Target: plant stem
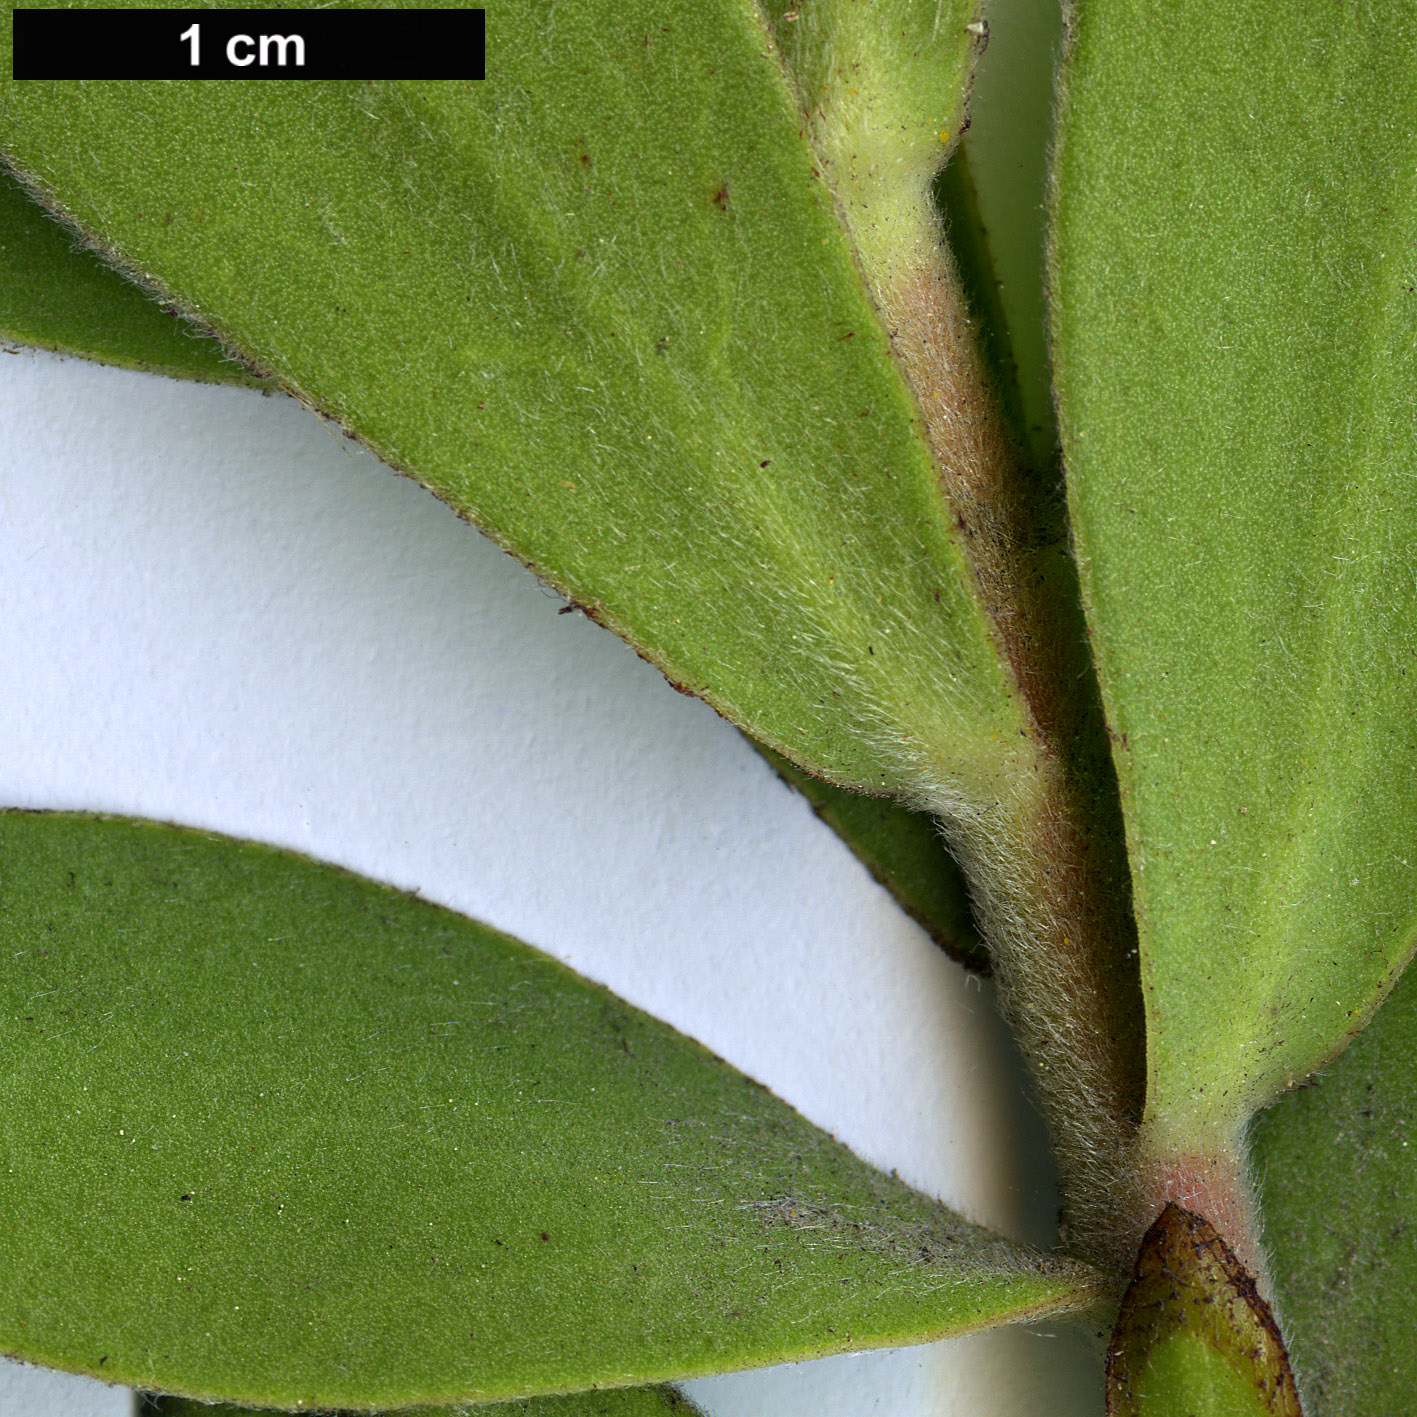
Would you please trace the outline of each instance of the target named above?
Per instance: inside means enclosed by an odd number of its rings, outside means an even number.
[[[924,203],[911,262],[894,263],[874,289],[883,318],[917,401],[950,507],[1004,662],[1018,690],[1024,747],[999,786],[998,798],[967,814],[941,812],[941,826],[967,874],[1000,982],[1002,1007],[1028,1059],[1041,1106],[1054,1138],[1063,1179],[1065,1240],[1121,1276],[1126,1270],[1147,1223],[1130,1147],[1145,1101],[1143,1015],[1120,809],[1082,622],[1075,570],[1067,553],[1060,502],[1025,465],[988,381],[961,291],[932,210]]]

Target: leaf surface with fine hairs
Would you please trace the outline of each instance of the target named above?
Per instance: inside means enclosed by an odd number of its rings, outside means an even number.
[[[958,1333],[1089,1302],[1097,1291],[1091,1270],[1013,1246],[872,1168],[709,1052],[520,942],[462,917],[289,853],[169,827],[79,815],[0,814],[0,898],[12,960],[0,989],[5,1064],[0,1172],[26,1181],[0,1190],[8,1262],[0,1271],[0,1349],[45,1364],[198,1397],[272,1406],[392,1408],[633,1384]]]
[[[1417,1334],[1413,1322],[1413,1295],[1417,1293],[1417,1250],[1412,1240],[1417,1200],[1417,975],[1409,970],[1355,1042],[1312,1085],[1285,1097],[1256,1120],[1252,1145],[1278,1304],[1310,1417],[1356,1417],[1405,1411],[1417,1386]]]
[[[0,172],[0,338],[161,375],[274,387],[223,356],[217,343],[174,319],[154,300],[90,253],[76,248],[73,233],[54,220],[12,179]],[[807,797],[819,815],[942,948],[969,967],[987,971],[987,956],[969,914],[967,889],[930,819],[885,799],[852,794],[799,771],[779,755],[766,750],[777,772]]]
[[[1132,0],[1096,0],[1079,8],[1063,103],[1053,250],[1057,385],[1079,557],[1128,826],[1146,1005],[1150,1145],[1172,1155],[1230,1144],[1250,1112],[1339,1052],[1394,980],[1412,951],[1417,912],[1417,496],[1417,303],[1412,262],[1417,216],[1417,12],[1388,6],[1358,23],[1351,12],[1287,0],[1160,8]]]
[[[223,354],[218,344],[163,309],[150,295],[105,266],[95,253],[79,249],[74,234],[41,209],[15,179],[0,169],[0,339],[147,371],[208,381],[262,385],[262,381]]]
[[[639,0],[612,8],[508,5],[489,13],[487,81],[479,83],[4,84],[0,89],[0,146],[39,194],[175,304],[459,509],[691,690],[809,769],[844,785],[934,801],[991,801],[1022,750],[1020,709],[998,656],[908,388],[797,110],[797,99],[759,11],[745,0]],[[912,83],[872,109],[884,132],[901,112],[932,163],[958,129],[972,48],[970,4],[955,2],[899,37]]]

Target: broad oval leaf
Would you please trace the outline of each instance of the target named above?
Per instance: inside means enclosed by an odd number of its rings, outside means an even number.
[[[1092,1271],[1013,1247],[867,1165],[710,1053],[528,947],[450,912],[284,852],[164,826],[82,816],[9,813],[0,816],[0,900],[9,952],[0,1011],[3,1045],[0,1217],[8,1247],[0,1279],[0,1349],[44,1364],[195,1396],[271,1406],[396,1407],[624,1385],[956,1333],[1087,1302],[1098,1293]]]
[[[1252,1109],[1332,1056],[1360,1026],[1411,954],[1417,907],[1417,558],[1417,433],[1411,394],[1417,383],[1417,183],[1417,12],[1395,5],[1364,15],[1287,0],[1160,8],[1133,0],[1092,0],[1077,10],[1056,176],[1053,289],[1058,396],[1084,586],[1127,818],[1146,997],[1151,1145],[1172,1153],[1225,1144]]]
[[[746,0],[639,0],[613,7],[506,4],[490,14],[485,83],[5,84],[0,99],[0,144],[37,189],[133,270],[398,466],[415,475],[693,691],[808,768],[845,785],[947,803],[995,801],[1002,769],[1019,758],[1021,719],[955,535],[917,412],[824,181],[760,10]],[[968,69],[970,4],[953,3],[906,39],[912,75],[935,75],[940,126],[957,125]],[[918,82],[902,97],[913,130],[923,115]]]
[[[1417,1292],[1417,1250],[1412,1241],[1417,1205],[1417,976],[1410,971],[1399,983],[1365,1030],[1313,1084],[1284,1098],[1255,1121],[1253,1152],[1278,1305],[1310,1417],[1363,1417],[1407,1411],[1417,1384],[1417,1341],[1413,1321],[1413,1297]]]

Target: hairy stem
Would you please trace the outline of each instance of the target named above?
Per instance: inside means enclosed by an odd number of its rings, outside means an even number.
[[[1123,1277],[1148,1220],[1131,1147],[1144,1105],[1143,1015],[1120,810],[1066,536],[1060,489],[1028,468],[991,386],[931,195],[931,183],[962,131],[969,73],[988,30],[967,6],[952,6],[953,19],[923,29],[919,9],[883,0],[873,6],[823,0],[771,16],[812,144],[919,412],[939,473],[940,485],[1018,704],[1018,742],[1000,747],[1000,771],[982,773],[966,800],[923,793],[966,873],[1001,988],[1003,1008],[1023,1047],[1059,1155],[1066,1241]]]
[[[1030,1063],[1042,1109],[1054,1135],[1064,1185],[1067,1240],[1120,1272],[1128,1265],[1146,1222],[1130,1160],[1130,1144],[1143,1107],[1144,1062],[1141,1001],[1122,834],[1079,616],[1056,505],[1025,467],[988,385],[960,290],[931,211],[923,211],[919,258],[876,290],[882,313],[920,408],[942,481],[1003,657],[1018,687],[1030,751],[1000,797],[975,816],[941,820],[945,832],[968,874],[1000,983],[1003,1007]]]
[[[1243,1135],[1237,1132],[1228,1145],[1205,1155],[1162,1150],[1150,1144],[1151,1139],[1144,1130],[1136,1145],[1142,1197],[1148,1222],[1161,1214],[1169,1202],[1206,1218],[1251,1276],[1261,1296],[1273,1305],[1273,1289],[1265,1254],[1261,1248],[1257,1208],[1249,1176]]]

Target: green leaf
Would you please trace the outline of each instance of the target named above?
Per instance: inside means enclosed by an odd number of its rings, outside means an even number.
[[[1144,1239],[1112,1339],[1107,1364],[1107,1417],[1303,1417],[1285,1349],[1269,1308],[1248,1275],[1206,1219],[1169,1203]]]
[[[268,386],[222,354],[215,342],[180,325],[145,293],[90,253],[75,249],[73,234],[45,214],[14,179],[0,171],[0,338],[159,374]],[[819,815],[942,948],[970,968],[988,973],[987,954],[969,914],[967,886],[940,841],[938,828],[927,815],[910,812],[889,801],[844,791],[798,770],[779,755],[763,749],[777,772],[808,798]]]
[[[755,745],[783,780],[805,797],[815,812],[858,857],[871,874],[952,958],[978,973],[989,974],[989,955],[970,913],[968,885],[955,862],[944,849],[938,825],[927,815],[909,811],[888,800],[843,790],[803,772],[772,750]]]
[[[76,249],[73,233],[49,217],[14,178],[0,172],[0,338],[159,374],[197,379],[269,385],[224,356],[213,340],[193,332],[92,253]],[[780,755],[764,750],[778,773],[807,797],[819,815],[942,948],[970,968],[988,973],[987,954],[969,914],[967,886],[941,844],[938,828],[928,816],[908,811],[887,800],[844,791],[796,769]]]
[[[473,1407],[463,1405],[398,1409],[401,1417],[487,1417],[701,1417],[700,1409],[670,1387],[628,1388],[563,1396],[537,1397],[508,1403]],[[173,1397],[146,1397],[140,1401],[138,1417],[255,1417],[256,1410],[221,1404],[215,1406]]]
[[[503,5],[490,18],[485,83],[5,84],[0,99],[0,143],[42,195],[172,301],[437,492],[691,690],[803,765],[844,785],[938,800],[994,800],[1001,771],[1020,756],[1020,711],[994,649],[917,414],[757,9],[743,0],[639,0],[612,8]],[[932,48],[914,53],[901,118],[918,139],[926,76],[940,125],[957,124],[970,51],[967,4],[931,13]],[[872,112],[893,122],[893,96]],[[931,162],[946,149],[928,133]]]
[[[1417,575],[1417,445],[1411,391],[1417,384],[1417,186],[1417,12],[1390,6],[1365,17],[1291,0],[1160,8],[1135,0],[1097,0],[1078,8],[1059,147],[1053,261],[1058,395],[1084,586],[1127,818],[1147,1010],[1149,1145],[1170,1155],[1227,1144],[1249,1112],[1338,1052],[1392,983],[1413,949],[1417,835]]]
[[[268,385],[223,355],[214,341],[180,324],[146,294],[91,253],[75,249],[73,234],[47,215],[13,178],[0,172],[0,338],[170,376]],[[780,755],[764,750],[778,773],[810,800],[816,812],[864,863],[870,872],[952,957],[978,971],[988,973],[987,953],[970,916],[967,886],[940,841],[938,828],[928,816],[903,809],[887,800],[844,791],[798,770]]]
[[[70,815],[0,815],[0,897],[9,963],[4,978],[0,1218],[8,1253],[0,1275],[0,1349],[35,1362],[195,1396],[271,1406],[395,1407],[625,1385],[951,1334],[1086,1303],[1098,1293],[1092,1271],[1014,1247],[868,1166],[709,1052],[515,940],[448,912],[286,852],[157,825]]]
[[[94,252],[77,249],[74,233],[53,220],[25,192],[18,182],[0,167],[0,339],[91,358],[126,367],[208,381],[262,385],[262,381],[223,354],[216,342],[162,308],[151,296],[107,267]]]
[[[149,296],[90,253],[75,249],[73,234],[44,213],[14,179],[0,172],[0,338],[166,375],[268,386],[223,355],[215,342],[180,325]],[[777,754],[764,750],[778,773],[807,797],[819,815],[942,948],[972,969],[988,973],[987,953],[970,916],[966,883],[941,844],[938,828],[928,816],[900,808],[890,801],[844,791],[798,770]]]
[[[1417,1250],[1412,1243],[1417,1188],[1417,975],[1406,975],[1365,1030],[1314,1084],[1284,1098],[1255,1121],[1253,1147],[1278,1306],[1311,1417],[1363,1417],[1406,1411],[1417,1383],[1417,1340],[1414,1336],[1413,1297],[1417,1292]]]

